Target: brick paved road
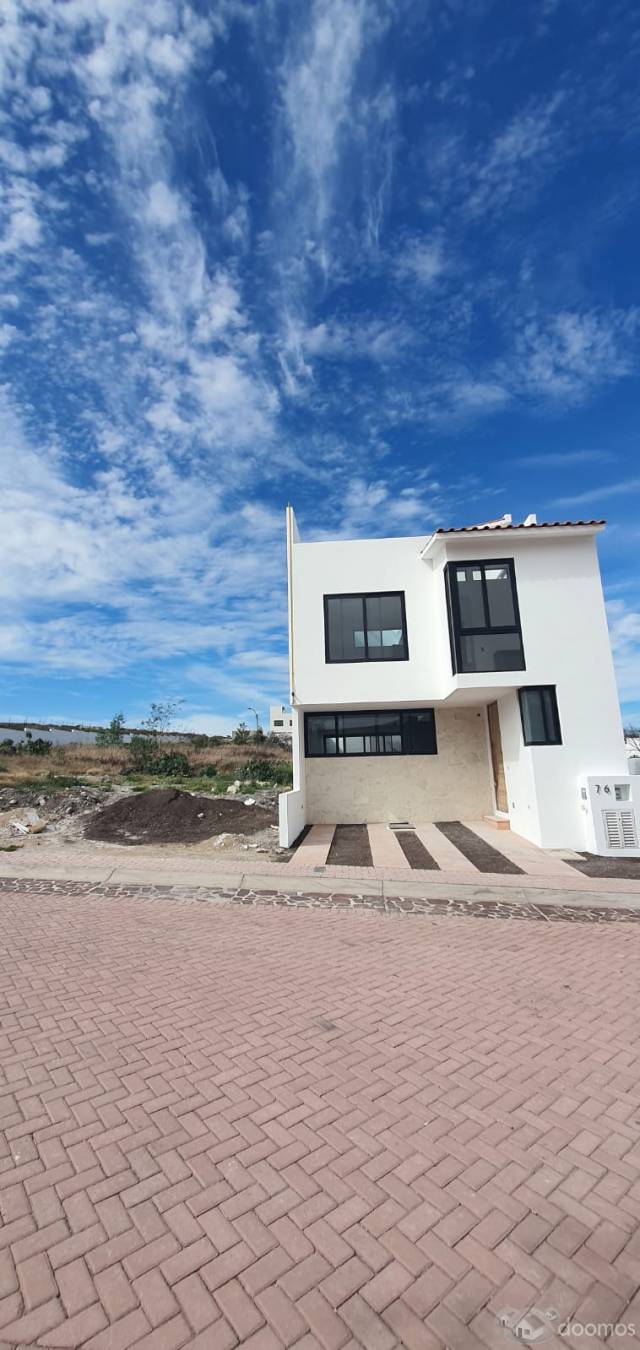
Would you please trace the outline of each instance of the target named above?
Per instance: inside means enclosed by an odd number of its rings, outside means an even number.
[[[638,942],[636,925],[532,922],[192,904],[153,899],[18,893],[0,895],[0,1123],[5,1131],[0,1167],[0,1343],[102,1350],[297,1346],[299,1350],[512,1347],[518,1342],[496,1321],[500,1312],[536,1306],[587,1323],[621,1320],[640,1328],[640,1145]],[[638,1333],[608,1343],[640,1344]],[[568,1344],[553,1333],[545,1345]]]

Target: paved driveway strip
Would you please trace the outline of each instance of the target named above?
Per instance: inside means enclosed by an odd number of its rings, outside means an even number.
[[[194,904],[77,886],[55,893],[40,884],[0,894],[0,1122],[4,1133],[0,1162],[0,1344],[158,1350],[185,1347],[318,1350],[514,1346],[517,1340],[498,1320],[536,1307],[550,1316],[544,1345],[568,1344],[556,1331],[566,1317],[591,1329],[578,1342],[595,1346],[607,1340],[607,1322],[637,1328],[608,1344],[640,1344],[640,1111],[638,934],[635,922],[511,922],[506,919],[343,911],[323,898],[322,909],[244,903]]]

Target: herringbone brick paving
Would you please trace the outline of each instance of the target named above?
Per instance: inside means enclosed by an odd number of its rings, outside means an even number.
[[[314,909],[172,904],[155,898],[17,891],[0,896],[0,1125],[0,1343],[100,1350],[179,1350],[180,1346],[372,1350],[495,1347],[516,1344],[498,1315],[535,1304],[587,1323],[621,1321],[640,1328],[640,1080],[636,929],[634,924],[526,923]],[[544,1344],[567,1344],[554,1334]]]

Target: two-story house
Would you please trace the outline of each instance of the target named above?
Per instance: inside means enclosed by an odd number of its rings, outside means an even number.
[[[586,820],[591,775],[607,775],[628,784],[627,764],[596,547],[603,520],[538,524],[534,516],[517,525],[508,516],[487,525],[438,530],[430,536],[307,543],[300,541],[292,507],[287,508],[290,688],[293,717],[293,790],[280,798],[280,842],[290,845],[306,825],[494,819],[541,847],[595,848]],[[614,792],[603,782],[596,791]]]

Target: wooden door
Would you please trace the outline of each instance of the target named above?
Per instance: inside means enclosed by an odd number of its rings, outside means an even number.
[[[495,702],[488,705],[488,721],[493,777],[497,810],[508,815],[508,804],[499,717],[498,706]]]

